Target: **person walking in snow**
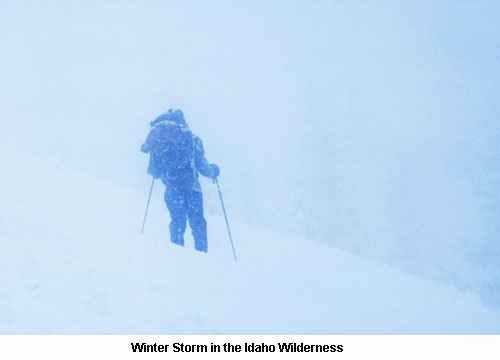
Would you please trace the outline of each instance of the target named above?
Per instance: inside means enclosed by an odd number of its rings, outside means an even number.
[[[197,251],[207,252],[207,223],[203,213],[203,201],[201,188],[198,178],[198,173],[215,181],[220,172],[219,167],[215,164],[209,164],[205,158],[203,144],[200,138],[191,132],[184,118],[183,112],[178,109],[169,109],[167,113],[162,114],[150,123],[151,129],[144,143],[141,147],[141,151],[151,155],[147,172],[156,179],[160,178],[166,186],[164,199],[170,214],[171,220],[169,227],[172,243],[184,246],[184,235],[188,219],[190,225],[195,245]]]

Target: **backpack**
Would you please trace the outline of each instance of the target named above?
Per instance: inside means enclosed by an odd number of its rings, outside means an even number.
[[[171,185],[177,187],[188,187],[193,185],[196,177],[194,162],[194,148],[193,135],[187,126],[170,121],[162,121],[154,126],[148,138],[151,142],[150,163],[148,168],[148,172],[155,177],[160,177],[165,184]]]

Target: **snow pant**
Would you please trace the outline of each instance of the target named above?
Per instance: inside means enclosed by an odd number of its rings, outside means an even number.
[[[194,239],[195,249],[199,251],[207,252],[207,223],[203,214],[203,200],[201,191],[189,189],[182,189],[170,188],[167,186],[165,193],[165,203],[170,213],[171,221],[169,227],[172,242],[179,245],[184,246],[184,235],[188,219],[190,225],[192,234]]]

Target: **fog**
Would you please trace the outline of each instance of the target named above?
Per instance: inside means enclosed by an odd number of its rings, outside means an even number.
[[[192,131],[203,139],[207,158],[221,167],[220,181],[230,218],[300,236],[362,255],[418,275],[446,282],[463,289],[477,291],[488,306],[500,306],[500,287],[498,234],[500,161],[499,153],[500,7],[496,1],[384,2],[354,1],[247,1],[183,2],[143,1],[67,2],[3,1],[0,10],[1,83],[0,90],[1,141],[11,146],[9,157],[22,150],[50,159],[62,172],[76,169],[147,195],[150,178],[146,175],[147,157],[138,151],[149,130],[149,121],[172,106],[183,110]],[[220,213],[213,185],[207,180],[203,184],[207,213]]]

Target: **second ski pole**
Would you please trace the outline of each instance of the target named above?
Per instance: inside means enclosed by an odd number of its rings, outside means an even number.
[[[215,177],[215,183],[216,183],[220,199],[224,215],[227,228],[231,244],[234,257],[235,261],[237,261],[237,259],[233,242],[230,230],[226,213],[222,197],[217,177]]]
[[[141,230],[141,235],[143,232],[147,216],[149,206],[152,193],[155,179],[154,177],[151,184],[151,186],[150,190],[146,207],[146,209],[145,213]]]

